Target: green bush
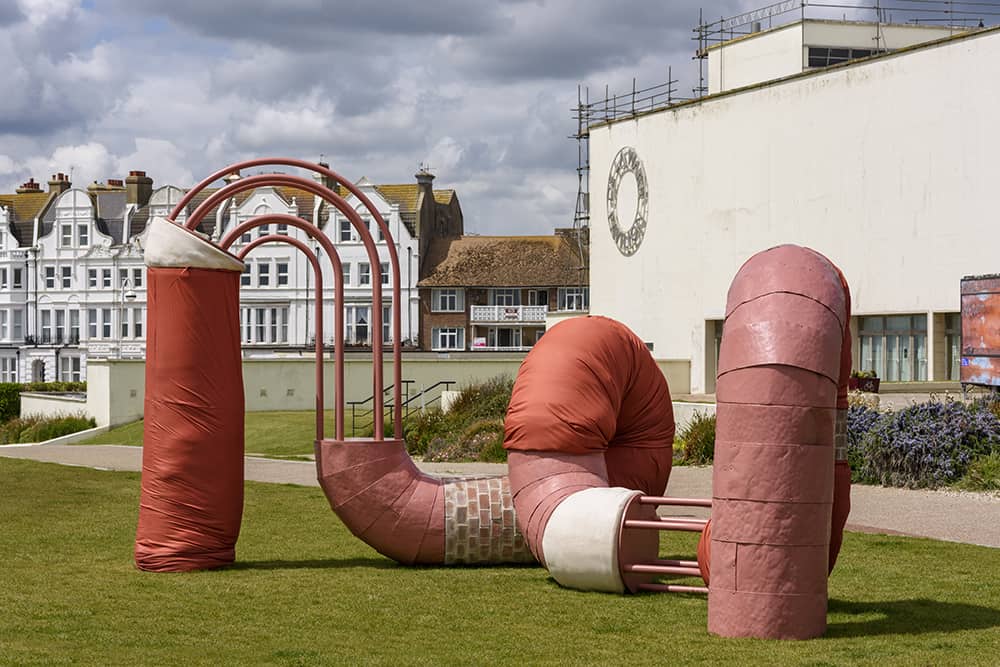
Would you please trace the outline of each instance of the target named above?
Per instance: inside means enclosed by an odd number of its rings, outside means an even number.
[[[5,422],[11,419],[19,416],[20,408],[20,393],[22,390],[22,385],[14,383],[0,383],[0,422]]]
[[[20,393],[25,391],[36,392],[86,392],[86,382],[33,382],[31,383],[0,383],[0,422],[5,422],[20,415]]]
[[[413,414],[404,421],[404,437],[411,455],[422,456],[428,461],[452,462],[465,461],[506,462],[506,452],[503,448],[503,425],[513,386],[513,380],[508,376],[499,376],[492,379],[464,387],[447,414],[436,408]]]
[[[987,455],[976,459],[970,464],[966,473],[956,486],[960,488],[971,491],[1000,491],[1000,451],[995,451]]]
[[[0,426],[0,444],[27,443],[41,442],[91,428],[96,426],[96,420],[80,415],[67,415],[65,416],[43,418],[37,416],[19,417],[9,420]]]
[[[714,457],[715,433],[716,429],[716,415],[696,412],[692,419],[681,431],[678,438],[683,444],[678,462],[690,465],[699,465],[712,464]]]

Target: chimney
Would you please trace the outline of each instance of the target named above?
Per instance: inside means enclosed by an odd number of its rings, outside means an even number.
[[[58,173],[53,175],[52,176],[48,183],[48,190],[51,194],[53,192],[59,194],[66,191],[72,186],[67,175],[61,172]]]
[[[315,173],[315,179],[321,184],[339,194],[338,189],[338,185],[333,179],[326,175],[321,173]],[[329,169],[330,165],[323,161],[316,163],[321,167]]]
[[[429,193],[432,189],[432,184],[435,176],[422,167],[415,175],[416,180],[423,190],[425,188]]]
[[[125,180],[126,198],[127,203],[135,204],[139,209],[147,205],[151,196],[153,189],[153,180],[147,176],[145,171],[138,171],[132,170]],[[120,184],[121,180],[116,182]]]
[[[33,178],[29,178],[29,180],[16,189],[16,193],[19,194],[33,193],[40,192],[40,183],[35,182]]]
[[[118,179],[108,179],[107,183],[108,189],[124,189],[124,184],[122,180]]]

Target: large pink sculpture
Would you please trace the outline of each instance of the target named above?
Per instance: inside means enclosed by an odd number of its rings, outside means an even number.
[[[363,242],[373,271],[373,300],[381,302],[380,260],[375,240],[355,210],[336,191],[311,180],[281,173],[242,178],[208,195],[181,226],[173,222],[201,190],[227,173],[267,163],[316,170],[356,195],[379,225],[389,257],[393,331],[399,332],[400,268],[388,227],[361,191],[325,166],[280,158],[248,161],[218,171],[186,194],[169,217],[151,222],[146,251],[151,286],[142,495],[134,556],[142,570],[179,571],[216,567],[233,562],[242,513],[244,407],[238,330],[238,278],[245,256],[264,243],[287,243],[305,254],[316,276],[316,461],[318,478],[332,508],[354,534],[400,564],[488,563],[541,561],[560,584],[583,590],[709,592],[709,631],[726,636],[805,638],[823,634],[826,614],[826,577],[836,559],[849,506],[849,471],[845,459],[846,379],[850,369],[849,296],[843,276],[826,258],[808,249],[785,245],[753,256],[739,272],[730,291],[718,380],[718,426],[712,500],[662,497],[671,469],[674,428],[669,388],[643,341],[622,324],[601,316],[571,319],[552,328],[528,355],[517,377],[505,427],[510,476],[444,480],[421,472],[406,453],[401,420],[401,347],[393,336],[393,435],[383,433],[382,340],[373,337],[372,387],[376,400],[373,438],[348,439],[344,429],[343,296],[341,263],[336,247],[319,228],[292,216],[265,214],[235,227],[216,245],[193,230],[214,207],[242,192],[270,184],[299,188],[325,200],[351,222]],[[278,222],[298,229],[324,248],[334,281],[334,435],[326,438],[323,425],[322,266],[307,244],[290,236],[265,235],[233,254],[228,249],[249,229]],[[658,559],[660,530],[700,532],[697,560]],[[713,520],[657,515],[658,506],[712,506]],[[700,576],[710,588],[655,582],[662,575]],[[374,308],[372,331],[381,332],[381,308]]]
[[[710,560],[709,631],[720,635],[802,639],[821,635],[826,628],[827,576],[836,554],[831,554],[831,541],[839,545],[843,524],[833,525],[835,488],[850,481],[835,475],[835,447],[845,424],[846,386],[850,369],[849,296],[841,274],[825,257],[803,247],[781,246],[755,255],[740,269],[729,292],[719,365]]]

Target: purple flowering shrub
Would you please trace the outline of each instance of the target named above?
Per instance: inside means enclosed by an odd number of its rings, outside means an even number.
[[[873,415],[859,411],[853,416],[848,412],[849,453],[858,481],[908,488],[935,487],[952,484],[962,478],[974,460],[1000,450],[1000,419],[983,404],[966,404],[952,399],[915,404],[895,412]]]

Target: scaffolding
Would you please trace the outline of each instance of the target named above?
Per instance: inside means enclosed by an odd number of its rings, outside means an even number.
[[[698,61],[698,84],[692,88],[693,97],[679,97],[671,66],[667,68],[667,82],[639,89],[633,77],[631,90],[624,93],[612,93],[607,85],[602,98],[591,102],[589,86],[579,85],[577,105],[571,110],[577,126],[575,134],[569,136],[578,142],[578,190],[574,215],[574,226],[579,240],[582,230],[589,228],[589,133],[592,125],[625,119],[703,97],[708,93],[704,69],[709,49],[718,44],[796,21],[830,19],[873,23],[877,26],[875,52],[884,50],[881,29],[883,25],[900,24],[932,24],[963,30],[982,28],[997,23],[1000,16],[1000,2],[981,1],[959,2],[948,0],[870,0],[857,3],[798,0],[783,0],[732,16],[709,20],[699,10],[699,19],[692,38],[698,44],[693,59]]]

